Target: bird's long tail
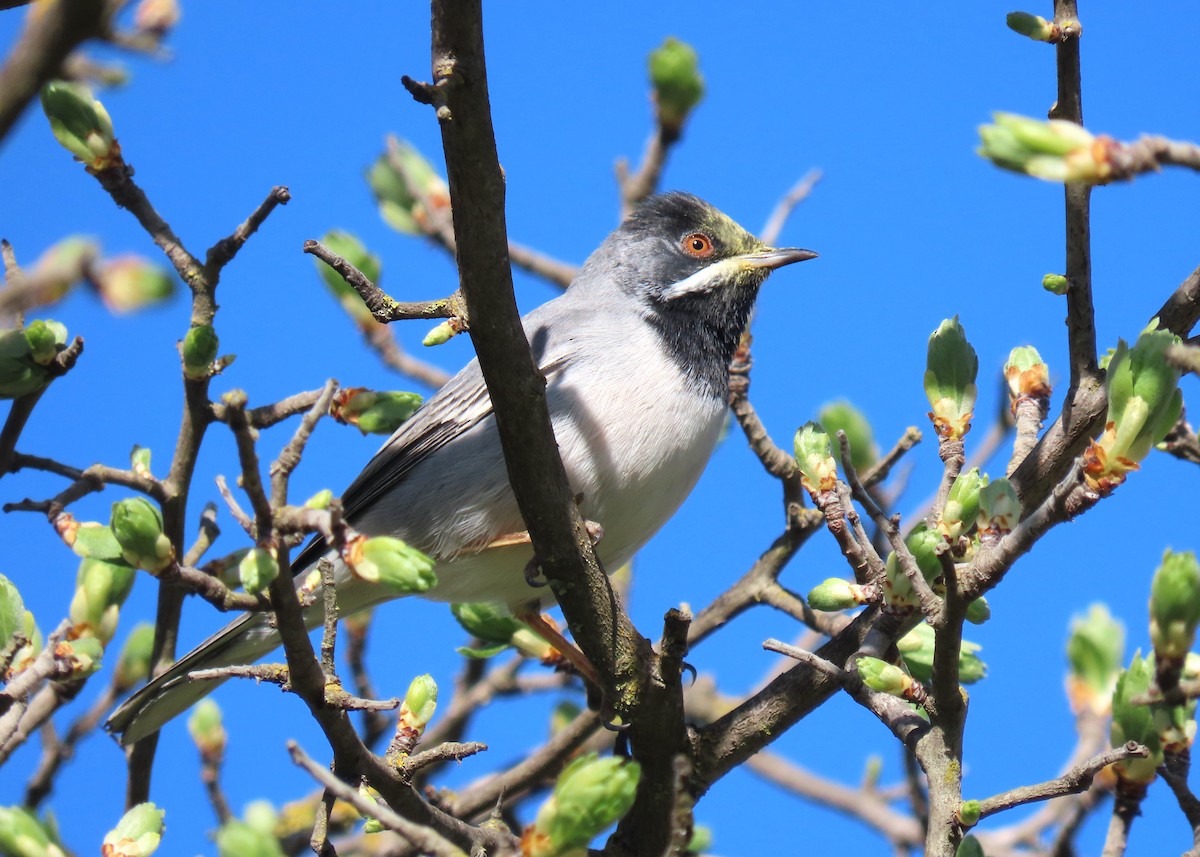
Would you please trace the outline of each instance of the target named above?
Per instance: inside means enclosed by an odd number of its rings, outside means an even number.
[[[177,661],[165,672],[148,683],[117,708],[106,723],[107,730],[118,736],[122,746],[128,746],[157,731],[168,721],[214,690],[224,680],[190,681],[187,674],[196,670],[252,663],[279,645],[279,634],[267,624],[267,613],[248,613],[224,628]]]

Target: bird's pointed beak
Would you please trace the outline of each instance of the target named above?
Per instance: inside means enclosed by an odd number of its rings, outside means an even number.
[[[760,251],[740,256],[740,260],[746,268],[762,268],[773,270],[794,263],[815,258],[819,255],[811,250],[796,248],[767,248]]]

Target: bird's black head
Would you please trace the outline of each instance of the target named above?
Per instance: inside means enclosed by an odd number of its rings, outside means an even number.
[[[721,398],[727,389],[727,368],[748,319],[760,286],[773,269],[817,255],[808,250],[770,248],[714,207],[690,194],[674,192],[649,198],[636,209],[587,262],[580,279],[613,283],[626,295],[637,300],[645,316],[663,335],[666,347],[686,371]]]

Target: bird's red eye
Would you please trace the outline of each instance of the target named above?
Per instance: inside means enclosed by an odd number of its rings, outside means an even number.
[[[697,258],[707,258],[712,256],[714,252],[714,246],[711,238],[703,233],[692,233],[683,238],[681,243],[684,250],[689,254]]]

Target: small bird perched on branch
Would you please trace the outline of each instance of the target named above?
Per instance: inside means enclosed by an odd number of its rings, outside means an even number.
[[[535,360],[546,381],[547,401],[565,471],[584,518],[603,528],[596,553],[607,568],[622,566],[670,518],[695,485],[717,443],[727,408],[728,368],[762,283],[773,269],[817,256],[807,249],[770,249],[720,211],[692,195],[673,192],[648,199],[590,256],[565,293],[524,316],[523,323]],[[473,360],[394,433],[343,495],[345,517],[359,533],[399,537],[434,558],[437,584],[423,595],[443,602],[495,602],[522,616],[553,598],[549,587],[532,588],[524,572],[534,555],[527,539],[511,538],[525,530],[508,478],[489,398],[478,362]],[[188,682],[194,670],[252,662],[280,644],[264,613],[251,613],[214,635],[132,696],[109,718],[108,727],[128,745],[150,734],[214,688],[217,682]],[[355,577],[338,561],[337,600],[343,616],[397,596],[395,592]],[[292,566],[303,576],[331,549],[317,540],[301,553]],[[320,604],[307,612],[311,626],[321,624]]]

